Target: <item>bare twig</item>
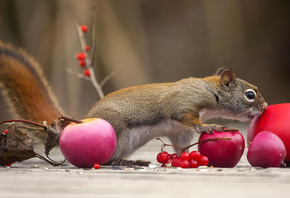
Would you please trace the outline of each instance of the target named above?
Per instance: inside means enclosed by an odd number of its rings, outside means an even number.
[[[35,156],[40,159],[43,160],[48,163],[52,165],[53,166],[58,166],[63,165],[63,163],[67,160],[63,160],[65,161],[58,163],[60,162],[56,162],[47,156],[49,158],[47,159],[41,155],[37,153],[35,153]]]
[[[98,93],[100,98],[103,98],[104,96],[104,94],[101,87],[98,83],[96,79],[96,78],[93,67],[90,67],[88,68],[91,74],[91,80]]]
[[[95,73],[93,65],[95,53],[96,44],[95,43],[95,25],[96,21],[95,14],[96,7],[94,4],[92,12],[92,22],[90,30],[91,30],[91,43],[90,54],[87,47],[87,42],[85,37],[85,33],[80,24],[76,24],[78,31],[81,44],[82,50],[85,56],[84,61],[85,59],[85,64],[81,64],[81,66],[85,67],[88,71],[88,75],[81,74],[73,71],[67,68],[66,67],[66,71],[75,75],[80,78],[82,78],[91,81],[97,92],[100,98],[104,98],[104,94],[102,88],[104,85],[109,80],[116,75],[118,70],[112,72],[105,77],[101,82],[102,83],[98,83]]]
[[[180,155],[182,151],[183,153],[184,151],[184,149],[180,147],[175,145],[167,144],[162,140],[160,138],[156,138],[156,140],[158,140],[162,142],[163,144],[161,146],[161,150],[162,152],[165,146],[170,146],[176,148],[178,148],[178,151]]]
[[[109,74],[101,81],[99,85],[101,86],[99,87],[102,87],[112,78],[118,73],[119,69],[118,69],[114,71]]]
[[[193,146],[195,146],[195,145],[209,141],[224,140],[231,140],[231,138],[230,137],[227,137],[223,138],[212,138],[200,141],[192,144],[182,149],[185,150],[186,150]]]
[[[92,20],[91,24],[92,22],[91,29],[91,62],[95,61],[94,60],[95,50],[96,45],[95,44],[95,22],[96,24],[95,15],[96,5],[93,6],[92,15]]]
[[[69,68],[64,68],[65,71],[78,77],[79,78],[81,78],[89,81],[92,80],[88,77],[83,75],[83,73],[77,72]]]
[[[231,138],[230,137],[227,137],[223,138],[212,138],[200,141],[192,144],[184,148],[179,147],[179,146],[168,144],[167,144],[162,140],[160,138],[156,138],[156,140],[158,140],[162,142],[163,144],[161,146],[161,150],[162,152],[165,146],[170,146],[176,148],[178,148],[179,152],[179,154],[182,152],[184,152],[191,147],[196,145],[202,143],[209,141],[224,140],[231,140]]]
[[[60,118],[64,120],[66,120],[77,123],[78,124],[83,123],[83,121],[74,119],[74,118],[69,117],[62,115]]]
[[[47,127],[43,125],[29,120],[19,119],[11,119],[13,120],[8,120],[2,121],[1,120],[0,125],[6,123],[20,122],[25,123],[31,124],[39,127],[45,128]]]

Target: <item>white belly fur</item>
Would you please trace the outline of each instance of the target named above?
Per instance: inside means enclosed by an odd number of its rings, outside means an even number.
[[[172,120],[166,120],[156,125],[150,126],[144,126],[136,127],[129,129],[118,138],[118,144],[113,158],[117,159],[123,158],[133,153],[137,149],[145,144],[154,138],[161,137],[167,137],[171,140],[172,144],[182,147],[185,147],[189,145],[193,139],[194,132],[194,128],[186,126],[176,121]]]

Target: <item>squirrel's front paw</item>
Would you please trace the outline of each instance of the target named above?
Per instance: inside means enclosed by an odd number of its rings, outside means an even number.
[[[231,128],[216,124],[200,124],[202,125],[198,125],[194,126],[197,133],[208,132],[206,133],[212,134],[214,130],[215,131],[219,132],[226,131],[238,131],[238,129],[236,128]]]

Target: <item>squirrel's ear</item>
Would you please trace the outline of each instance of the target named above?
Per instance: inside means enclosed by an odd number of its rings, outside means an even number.
[[[215,74],[216,76],[220,76],[225,69],[226,71],[226,68],[222,67],[218,69]]]
[[[221,83],[229,88],[232,88],[233,85],[236,81],[235,72],[234,74],[233,70],[225,69],[224,68],[220,75]]]

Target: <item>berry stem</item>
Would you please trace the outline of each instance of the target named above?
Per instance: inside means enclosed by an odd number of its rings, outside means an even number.
[[[222,140],[231,140],[231,138],[227,137],[223,138],[212,138],[200,141],[192,144],[184,148],[179,147],[179,146],[168,144],[167,144],[162,140],[160,138],[156,138],[156,140],[158,140],[162,142],[163,144],[161,146],[161,152],[162,152],[165,146],[169,146],[174,147],[179,149],[179,155],[182,152],[184,152],[191,147],[196,145],[202,143],[209,141]]]
[[[223,138],[212,138],[200,141],[192,144],[182,149],[182,150],[186,150],[193,146],[195,146],[195,145],[209,141],[222,140],[231,140],[231,138],[227,137]]]
[[[163,143],[161,147],[161,152],[162,152],[165,146],[169,146],[174,147],[180,149],[178,150],[183,152],[184,150],[184,149],[180,147],[175,145],[167,144],[162,140],[160,138],[156,138],[156,140],[158,140],[162,142]]]

